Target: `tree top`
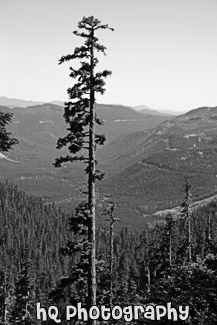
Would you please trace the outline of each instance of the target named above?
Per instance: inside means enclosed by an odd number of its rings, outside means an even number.
[[[101,21],[95,18],[93,17],[95,16],[90,16],[88,17],[83,17],[81,21],[78,23],[78,27],[79,29],[83,29],[83,28],[90,31],[92,30],[103,29],[109,29],[113,31],[114,31],[114,29],[109,27],[107,23],[106,25],[101,24]]]

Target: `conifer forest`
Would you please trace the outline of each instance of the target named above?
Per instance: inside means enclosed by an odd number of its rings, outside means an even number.
[[[194,184],[189,180],[182,184],[183,196],[178,213],[168,212],[163,219],[152,223],[141,222],[140,230],[126,227],[123,221],[117,216],[118,206],[111,201],[102,209],[96,208],[96,202],[99,198],[96,193],[99,182],[103,182],[106,175],[96,158],[96,150],[106,142],[106,134],[98,133],[98,125],[103,130],[103,122],[95,110],[96,96],[105,94],[105,78],[112,78],[112,72],[108,70],[98,71],[100,57],[106,54],[107,48],[99,42],[98,33],[103,40],[104,33],[116,32],[109,26],[92,16],[82,18],[72,36],[80,40],[81,46],[75,48],[73,53],[60,57],[59,64],[71,62],[70,73],[73,86],[67,89],[69,101],[64,104],[64,118],[68,132],[57,140],[59,156],[53,163],[57,170],[67,164],[67,173],[76,164],[82,167],[87,180],[80,201],[72,210],[71,205],[61,205],[23,191],[10,181],[0,182],[0,325],[77,324],[169,324],[214,325],[217,321],[217,201],[212,201],[205,205],[192,209],[193,196],[192,191]],[[7,129],[13,114],[1,112],[0,117],[0,149],[2,153],[11,151],[20,142]],[[92,313],[94,317],[82,320],[74,309],[70,309],[71,318],[66,314],[67,306],[76,306],[80,304],[89,312],[95,306],[104,306],[108,318]],[[130,312],[132,306],[138,306],[137,315]],[[183,312],[188,309],[188,316]],[[53,309],[48,312],[51,305]]]

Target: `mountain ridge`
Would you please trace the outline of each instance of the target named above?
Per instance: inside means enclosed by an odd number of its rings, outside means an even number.
[[[12,98],[9,98],[4,96],[0,96],[0,106],[6,106],[10,108],[19,107],[29,107],[38,105],[49,104],[53,104],[62,107],[64,107],[64,102],[59,100],[53,100],[49,102],[45,101],[35,101]],[[177,114],[170,112],[170,113],[162,111],[158,111],[148,107],[149,106],[144,105],[136,106],[129,106],[118,104],[105,104],[97,103],[97,105],[115,107],[124,107],[129,108],[136,111],[137,112],[141,112],[141,110],[143,114],[156,115],[167,115],[172,116]]]
[[[100,118],[104,121],[104,125],[97,127],[98,132],[106,133],[109,142],[110,141],[120,134],[127,132],[131,132],[134,130],[140,130],[153,127],[163,121],[172,117],[168,116],[154,115],[145,115],[135,111],[131,107],[114,105],[100,104],[96,104],[96,110]],[[13,123],[19,123],[20,116],[26,116],[23,122],[29,123],[29,119],[34,119],[33,114],[36,120],[33,126],[33,130],[35,127],[35,123],[46,121],[50,121],[52,124],[52,116],[55,116],[55,125],[57,129],[59,129],[58,135],[59,137],[64,135],[66,131],[66,125],[63,116],[64,111],[63,107],[55,104],[47,103],[37,105],[33,105],[26,107],[19,107],[7,108],[7,106],[0,106],[0,110],[6,111],[9,110],[14,114],[13,119]],[[28,130],[31,126],[26,126]],[[10,127],[13,132],[14,127]],[[17,128],[21,127],[21,123],[18,127]],[[22,128],[22,135],[24,131]],[[23,125],[24,129],[26,127]],[[62,129],[62,132],[59,130]]]
[[[113,141],[99,152],[99,159],[101,162],[102,169],[107,170],[107,176],[100,186],[101,192],[110,197],[110,199],[119,202],[120,210],[119,218],[128,213],[133,207],[133,202],[137,208],[133,213],[143,215],[164,209],[173,207],[180,204],[183,198],[183,189],[185,181],[188,179],[193,186],[192,192],[195,200],[203,199],[204,196],[210,196],[217,191],[217,169],[216,165],[217,153],[217,129],[216,125],[217,113],[217,107],[207,107],[203,108],[199,108],[168,121],[163,122],[156,127],[145,132],[138,131],[129,135],[123,135]]]
[[[199,200],[207,196],[212,196],[217,190],[217,168],[215,163],[217,158],[217,107],[204,107],[195,109],[180,116],[151,125],[149,118],[156,120],[156,116],[152,117],[127,109],[113,105],[97,105],[97,113],[106,120],[100,131],[112,134],[111,140],[96,153],[100,169],[106,171],[106,176],[103,182],[97,184],[98,205],[114,201],[117,205],[117,216],[129,223],[132,215],[136,218],[142,218],[157,211],[177,206],[182,202],[184,181],[188,180],[193,184],[192,192],[195,200]],[[55,146],[57,138],[66,134],[66,126],[63,116],[63,107],[51,103],[25,108],[15,108],[11,110],[14,114],[13,122],[8,126],[13,135],[19,137],[20,143],[10,153],[8,158],[22,162],[14,167],[3,159],[1,161],[1,167],[3,178],[14,181],[21,189],[36,195],[43,196],[49,200],[61,201],[74,203],[81,199],[81,189],[86,181],[82,166],[75,164],[57,170],[51,165],[57,157],[69,152],[56,150]],[[134,132],[135,126],[143,127]],[[107,114],[115,112],[112,118]],[[149,128],[144,129],[145,121]],[[7,112],[7,107],[0,107]],[[125,133],[122,132],[121,126],[124,127]],[[114,130],[118,131],[114,137]],[[129,124],[133,125],[131,130]]]
[[[67,135],[67,126],[63,117],[64,109],[56,104],[46,103],[41,105],[34,105],[26,108],[20,107],[9,108],[1,105],[0,110],[5,112],[9,111],[13,113],[12,123],[8,124],[8,131],[12,132],[13,136],[19,139],[19,143],[10,152],[8,157],[13,160],[22,162],[14,167],[3,160],[1,161],[2,175],[4,179],[8,179],[15,182],[21,189],[36,195],[44,196],[50,200],[60,201],[65,199],[68,200],[77,200],[81,194],[79,189],[85,181],[85,177],[81,166],[76,164],[72,166],[60,169],[55,169],[52,165],[56,158],[62,155],[69,154],[65,147],[61,151],[56,149],[56,145],[58,138]],[[97,112],[104,121],[104,125],[97,128],[97,132],[106,134],[107,138],[107,144],[117,136],[126,132],[131,132],[136,129],[141,130],[152,127],[160,123],[167,118],[160,116],[155,116],[140,114],[129,108],[123,106],[107,105],[101,105],[97,104],[96,107]]]

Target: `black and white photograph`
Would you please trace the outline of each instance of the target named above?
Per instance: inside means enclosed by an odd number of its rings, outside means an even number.
[[[217,325],[217,0],[0,0],[0,38],[1,42],[0,61],[0,325],[105,325],[150,324]]]

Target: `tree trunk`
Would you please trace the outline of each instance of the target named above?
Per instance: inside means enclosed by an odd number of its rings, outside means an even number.
[[[169,239],[169,265],[171,268],[172,262],[172,237],[171,230],[170,228]]]
[[[187,210],[187,214],[188,228],[188,259],[190,263],[191,261],[192,257],[191,240],[192,242],[191,235],[191,216],[189,210]]]
[[[114,221],[112,220],[111,219],[110,228],[110,294],[109,296],[110,308],[112,308],[113,291],[113,268],[114,252],[114,245],[113,247],[114,236],[113,225]]]
[[[95,129],[94,125],[95,111],[94,105],[95,101],[94,94],[94,53],[93,42],[92,42],[91,49],[91,55],[90,62],[91,66],[90,77],[91,82],[90,97],[90,113],[89,136],[89,156],[88,191],[89,216],[88,240],[91,246],[89,256],[89,263],[88,286],[88,309],[92,306],[96,305],[96,278],[95,255],[95,199],[96,201],[95,194]],[[96,325],[96,320],[89,319],[88,325]],[[93,41],[94,33],[92,29],[92,39]]]

